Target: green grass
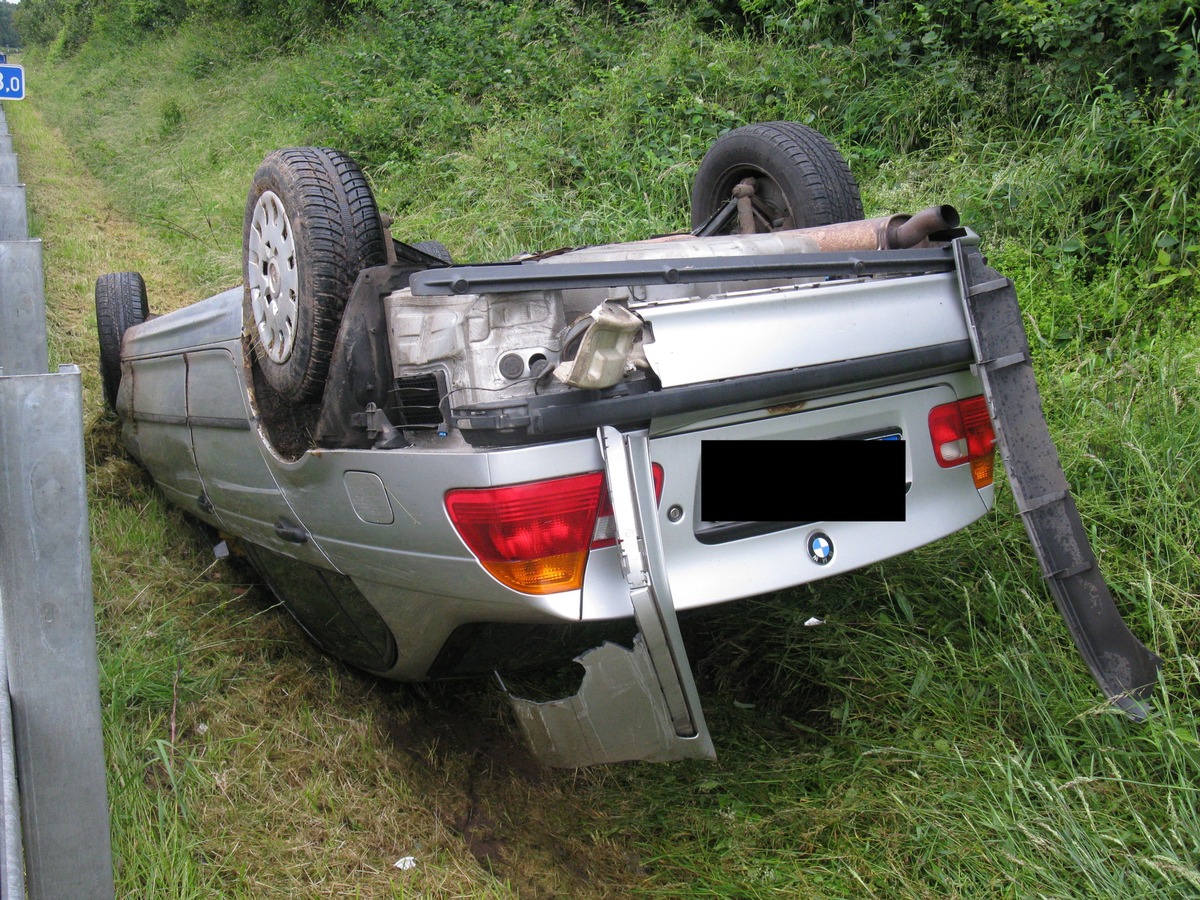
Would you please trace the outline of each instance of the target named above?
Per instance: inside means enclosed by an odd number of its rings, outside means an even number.
[[[31,102],[6,106],[45,250],[54,358],[83,365],[105,725],[120,893],[127,897],[406,896],[984,897],[1200,897],[1200,749],[1198,729],[1200,353],[1194,271],[1195,107],[1165,94],[1134,100],[1100,92],[1048,111],[1022,92],[1021,73],[962,58],[896,72],[849,50],[703,31],[686,17],[625,21],[602,3],[581,14],[564,5],[467,4],[472,58],[455,42],[451,4],[429,3],[427,28],[399,1],[383,9],[386,29],[364,23],[283,55],[235,25],[195,26],[122,48],[96,43],[68,62],[27,55]],[[983,236],[992,263],[1018,282],[1049,422],[1095,549],[1127,621],[1167,664],[1151,721],[1134,727],[1105,705],[1055,612],[1003,479],[995,513],[959,535],[859,573],[687,617],[684,624],[720,762],[540,773],[523,764],[501,701],[487,684],[408,687],[375,683],[328,661],[234,568],[213,562],[205,539],[164,502],[120,450],[114,424],[101,413],[90,292],[96,274],[130,268],[144,272],[154,309],[169,310],[238,280],[243,194],[262,155],[280,145],[328,143],[357,153],[400,237],[443,240],[459,258],[502,257],[517,250],[641,236],[684,226],[692,171],[711,139],[725,127],[778,117],[808,122],[837,139],[859,177],[869,215],[951,201]],[[407,874],[390,865],[405,854],[419,859]]]

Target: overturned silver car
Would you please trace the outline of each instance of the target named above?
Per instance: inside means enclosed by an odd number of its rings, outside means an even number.
[[[540,759],[559,765],[714,756],[675,613],[779,589],[866,566],[958,531],[991,509],[996,444],[1050,584],[1081,651],[1106,694],[1137,718],[1159,662],[1125,627],[1096,566],[1043,421],[1012,284],[985,265],[974,237],[951,207],[864,221],[857,186],[839,152],[817,132],[793,122],[738,128],[715,142],[700,167],[693,192],[693,232],[628,243],[551,252],[488,265],[455,265],[442,244],[396,242],[356,164],[336,150],[300,147],[270,154],[254,177],[244,219],[245,284],[175,312],[152,317],[137,273],[103,275],[95,292],[106,398],[121,420],[125,445],[172,501],[234,541],[317,644],[356,667],[387,678],[418,680],[477,674],[566,653],[570,636],[591,623],[631,621],[638,631],[631,646],[609,642],[578,657],[586,672],[578,695],[544,704],[512,698],[517,718]]]

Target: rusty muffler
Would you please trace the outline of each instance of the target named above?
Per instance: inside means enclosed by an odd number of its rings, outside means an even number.
[[[802,235],[814,241],[821,251],[910,249],[929,245],[930,236],[959,228],[960,218],[955,208],[949,205],[938,205],[913,215],[899,214],[886,217],[794,230],[791,234]]]

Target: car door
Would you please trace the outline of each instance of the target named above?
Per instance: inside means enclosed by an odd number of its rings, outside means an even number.
[[[327,568],[331,566],[287,503],[265,461],[256,427],[250,416],[244,381],[240,376],[239,363],[228,349],[216,348],[185,353],[187,368],[187,409],[194,455],[205,498],[226,531],[267,549]]]
[[[186,387],[187,383],[187,366],[183,353],[134,358],[130,363],[127,381],[132,392],[131,409],[131,424],[135,437],[138,457],[169,501],[210,521],[212,517],[198,503],[204,491],[195,463],[187,417]]]

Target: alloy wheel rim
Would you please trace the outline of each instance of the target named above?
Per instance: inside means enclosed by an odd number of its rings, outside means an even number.
[[[294,232],[282,200],[273,191],[265,191],[256,202],[253,212],[247,249],[247,283],[249,290],[255,335],[261,349],[269,360],[277,364],[285,363],[293,351],[297,331],[298,293],[297,256]]]

